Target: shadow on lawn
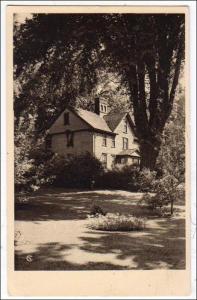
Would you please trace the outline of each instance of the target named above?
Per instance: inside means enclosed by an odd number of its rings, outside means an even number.
[[[139,207],[138,202],[142,195],[139,193],[128,193],[118,194],[116,191],[109,193],[109,191],[73,191],[65,192],[65,190],[61,190],[56,191],[50,190],[40,192],[28,197],[28,203],[15,203],[15,220],[32,221],[62,220],[78,220],[85,219],[90,212],[91,206],[94,204],[101,206],[106,212],[125,214],[131,214],[136,216],[151,217],[151,211],[145,207]]]
[[[139,198],[139,196],[126,196],[122,195],[110,194],[105,193],[105,191],[101,192],[95,191],[90,192],[86,191],[69,192],[61,191],[58,194],[56,190],[56,193],[50,192],[44,192],[35,194],[29,197],[27,203],[15,203],[15,220],[34,221],[57,220],[76,220],[85,219],[90,211],[92,204],[96,204],[101,206],[105,211],[109,212],[113,212],[126,213],[130,214],[134,213],[139,215],[144,213],[139,208],[135,203]]]
[[[35,252],[31,253],[32,257],[32,262],[26,261],[27,255],[22,253],[19,251],[15,251],[15,270],[18,271],[45,271],[43,270],[52,271],[67,271],[100,270],[117,270],[128,269],[128,268],[115,264],[111,263],[93,262],[91,261],[87,263],[83,264],[79,264],[60,259],[60,252],[58,251],[58,259],[50,259],[57,255],[57,250],[50,248],[50,252],[47,245],[41,247]]]
[[[121,251],[116,257],[123,260],[131,256],[134,256],[133,262],[137,266],[133,269],[157,269],[161,268],[172,269],[185,269],[185,219],[167,219],[158,221],[157,220],[158,228],[145,229],[145,234],[139,235],[122,233],[118,232],[114,233],[109,233],[103,232],[101,236],[95,237],[86,237],[81,239],[86,243],[80,248],[82,249],[91,252],[103,253]]]
[[[36,251],[28,254],[32,256],[32,262],[28,262],[26,259],[27,254],[17,251],[15,253],[15,269],[18,270],[111,270],[136,269],[140,270],[163,269],[185,269],[185,219],[163,219],[157,221],[157,227],[153,228],[148,228],[141,234],[134,232],[130,233],[116,232],[86,231],[80,238],[81,242],[77,246],[77,251],[82,257],[84,252],[89,261],[84,262],[69,260],[68,252],[72,253],[72,249],[76,249],[76,245],[66,245],[58,243],[49,243],[39,246]],[[94,262],[92,258],[96,255],[102,259],[102,255],[108,254],[109,258],[109,262]],[[120,261],[132,262],[126,266],[122,265]],[[111,259],[115,254],[116,260]]]
[[[26,260],[27,254],[19,250],[15,250],[15,270],[109,270],[132,269],[139,269],[143,270],[150,269],[185,269],[185,219],[179,216],[179,218],[154,219],[154,226],[151,225],[153,217],[150,218],[149,224],[143,232],[109,232],[95,231],[88,229],[80,234],[78,244],[55,243],[40,244],[36,250],[28,255],[32,255],[32,261]],[[54,191],[49,190],[36,193],[31,196],[26,204],[16,204],[15,215],[16,220],[31,221],[64,220],[81,220],[86,218],[93,203],[100,205],[106,212],[115,212],[146,216],[150,215],[150,211],[139,207],[137,203],[141,196],[138,194],[121,193],[102,191],[74,191],[56,190]],[[87,262],[71,260],[67,254],[69,251],[72,254],[76,249],[82,258],[84,254],[87,259]],[[109,260],[102,262],[102,254],[109,254]],[[100,256],[101,262],[94,261],[94,254]],[[128,266],[122,263],[129,260]]]

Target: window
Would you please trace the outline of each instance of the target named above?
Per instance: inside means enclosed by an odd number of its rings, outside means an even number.
[[[115,137],[112,137],[112,146],[110,147],[115,148]]]
[[[123,150],[127,150],[128,148],[128,138],[123,137]]]
[[[64,114],[64,125],[69,125],[69,113],[67,112],[65,113]]]
[[[116,161],[117,164],[120,164],[121,162],[121,157],[117,156]]]
[[[126,157],[117,157],[116,162],[119,164],[124,164],[128,163],[128,158]]]
[[[124,125],[123,132],[126,133],[127,133],[127,120],[124,120]]]
[[[128,162],[128,157],[122,157],[121,162],[123,164],[127,164]]]
[[[74,145],[74,133],[72,131],[68,130],[67,129],[66,133],[67,147],[73,147]]]
[[[46,138],[46,149],[51,149],[52,147],[52,136],[48,135]]]
[[[107,154],[106,153],[102,153],[101,158],[101,162],[104,168],[106,169],[107,167]]]
[[[103,139],[102,146],[106,147],[107,145],[107,136],[105,135],[104,134]]]
[[[132,164],[135,165],[139,165],[140,163],[140,159],[136,157],[132,157]]]

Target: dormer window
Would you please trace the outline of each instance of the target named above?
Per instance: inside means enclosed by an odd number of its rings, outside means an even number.
[[[64,125],[69,125],[69,113],[67,112],[65,113],[64,114]]]

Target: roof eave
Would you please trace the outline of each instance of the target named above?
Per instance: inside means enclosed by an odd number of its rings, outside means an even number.
[[[108,134],[114,136],[118,134],[116,133],[115,133],[111,131],[112,132],[105,130],[107,131],[104,130],[93,128],[93,131],[100,133]]]

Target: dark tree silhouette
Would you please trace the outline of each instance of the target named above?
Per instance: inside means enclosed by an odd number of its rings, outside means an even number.
[[[172,110],[182,62],[184,58],[185,22],[184,14],[57,14],[35,14],[32,19],[27,20],[25,24],[19,25],[15,24],[14,33],[14,60],[15,70],[14,75],[16,82],[17,90],[15,94],[15,110],[16,120],[22,114],[32,111],[37,114],[37,126],[46,128],[48,120],[67,103],[74,104],[77,95],[87,95],[97,83],[99,70],[104,70],[117,74],[121,80],[120,84],[126,88],[133,108],[137,136],[139,140],[143,166],[153,169],[160,149],[162,132]]]

